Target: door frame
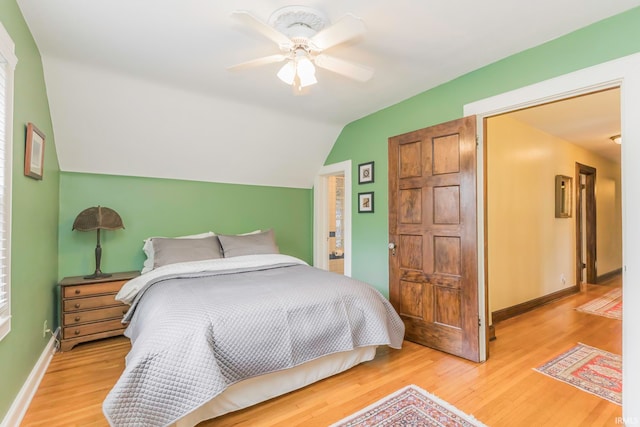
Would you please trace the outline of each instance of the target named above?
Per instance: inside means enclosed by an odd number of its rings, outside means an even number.
[[[344,220],[344,233],[343,237],[344,249],[344,275],[351,277],[351,261],[352,257],[351,250],[351,236],[352,224],[351,220],[352,202],[352,164],[351,159],[337,163],[323,166],[318,172],[314,181],[314,209],[313,262],[315,267],[328,270],[329,266],[328,253],[328,238],[329,232],[328,219],[328,178],[331,176],[340,175],[344,175],[344,194],[345,200],[343,220]]]
[[[597,172],[595,168],[576,162],[575,165],[575,175],[574,179],[576,184],[575,188],[576,212],[575,230],[576,236],[576,276],[577,284],[582,284],[582,260],[585,259],[586,271],[585,283],[592,284],[597,283],[597,233],[595,189]],[[582,193],[580,175],[584,175],[587,177],[585,187],[585,209],[584,216],[585,224],[582,223],[583,218],[582,211]],[[586,253],[583,255],[583,238],[586,239]],[[586,230],[583,237],[583,224]]]
[[[640,113],[640,52],[628,56],[593,66],[548,80],[464,105],[464,116],[477,115],[478,145],[477,192],[478,224],[484,224],[486,205],[484,187],[485,180],[484,121],[486,117],[609,88],[621,87],[621,132],[623,139],[621,161],[622,166],[623,280],[623,325],[622,329],[623,395],[623,417],[640,420],[640,408],[633,404],[640,399],[640,365],[632,363],[640,358],[640,339],[634,336],[633,325],[640,324],[640,310],[631,309],[640,306],[640,287],[632,285],[640,283],[640,267],[637,263],[625,261],[640,259],[640,221],[635,220],[640,216],[640,198],[628,196],[633,194],[633,183],[640,181],[640,170],[632,163],[640,158],[640,123],[636,120]],[[486,267],[485,236],[485,226],[478,227],[478,278],[479,312],[481,316],[487,311],[485,272]],[[482,351],[485,344],[488,325],[485,318],[480,333],[481,356],[487,354],[487,347]]]

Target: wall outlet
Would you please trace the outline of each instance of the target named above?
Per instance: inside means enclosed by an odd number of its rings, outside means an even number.
[[[43,326],[43,333],[42,335],[45,339],[47,332],[50,332],[50,329],[48,327],[48,322],[49,321],[45,320]]]
[[[563,285],[567,284],[566,283],[566,278],[564,274],[561,274],[560,279]]]

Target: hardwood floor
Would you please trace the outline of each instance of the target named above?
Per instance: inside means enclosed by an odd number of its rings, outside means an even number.
[[[614,278],[605,285],[589,285],[587,291],[571,296],[495,325],[497,340],[490,343],[490,359],[481,365],[405,341],[402,351],[379,348],[375,359],[336,376],[264,403],[202,423],[199,427],[256,426],[326,426],[368,405],[407,384],[415,384],[447,401],[490,426],[620,426],[615,417],[621,417],[621,407],[610,402],[534,371],[533,369],[580,342],[621,355],[621,321],[578,312],[574,308],[620,284],[620,278]],[[21,426],[108,426],[101,410],[102,401],[124,368],[124,358],[129,348],[128,340],[122,336],[79,345],[70,352],[56,353]]]

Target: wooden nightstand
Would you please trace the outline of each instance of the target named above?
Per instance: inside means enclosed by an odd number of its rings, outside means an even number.
[[[121,321],[129,306],[115,300],[115,296],[125,282],[139,275],[138,271],[113,273],[111,277],[96,279],[84,279],[83,276],[66,277],[60,282],[61,292],[61,322],[62,334],[60,351],[69,351],[77,344],[103,338],[121,335],[125,328]]]

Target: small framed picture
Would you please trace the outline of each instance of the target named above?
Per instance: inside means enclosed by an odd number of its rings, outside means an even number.
[[[36,126],[31,123],[28,123],[27,130],[25,152],[25,165],[24,174],[38,180],[43,180],[44,158],[45,136]]]
[[[374,213],[374,192],[367,192],[365,193],[358,193],[358,213]]]
[[[359,167],[359,171],[358,184],[374,183],[374,162],[372,161],[367,163],[359,164],[358,169]]]

